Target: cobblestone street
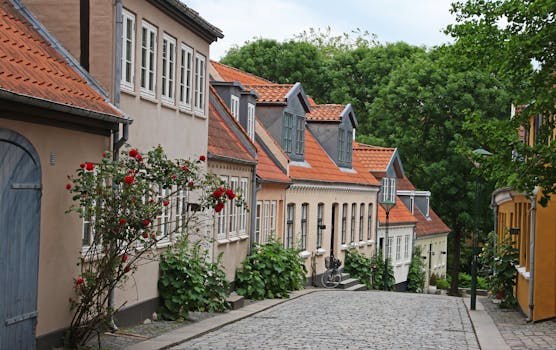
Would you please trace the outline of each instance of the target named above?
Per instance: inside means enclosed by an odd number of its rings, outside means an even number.
[[[320,291],[304,295],[242,320],[181,344],[172,349],[352,349],[479,349],[471,323],[462,299],[435,295],[379,292],[375,291],[359,292]]]

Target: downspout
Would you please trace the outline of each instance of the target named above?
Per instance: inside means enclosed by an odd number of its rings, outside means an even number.
[[[250,239],[249,250],[248,254],[251,255],[252,253],[255,240],[255,236],[256,214],[257,196],[256,194],[260,191],[262,187],[262,183],[258,185],[257,184],[256,167],[258,166],[254,163],[253,168],[252,193],[251,202],[251,210],[250,221],[251,221],[250,225],[251,229],[250,230]]]
[[[536,198],[533,194],[530,198],[531,203],[530,216],[530,226],[529,259],[529,292],[528,297],[529,309],[528,313],[527,322],[533,322],[534,298],[534,277],[535,245],[536,221]]]
[[[121,56],[122,52],[121,47],[121,40],[123,29],[123,6],[121,0],[115,0],[114,6],[116,14],[115,23],[114,47],[115,53],[115,62],[113,93],[113,102],[115,106],[119,108],[120,104],[120,97],[121,63]],[[119,159],[119,149],[127,142],[129,134],[129,124],[123,124],[123,134],[121,138],[119,136],[119,129],[113,133],[113,158],[115,162]],[[114,287],[111,287],[109,292],[108,305],[110,309],[114,310],[115,301],[114,300]],[[118,327],[116,326],[113,313],[110,320],[110,327],[113,332],[117,331]]]

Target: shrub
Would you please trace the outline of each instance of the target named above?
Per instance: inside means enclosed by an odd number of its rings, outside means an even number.
[[[210,262],[208,252],[198,243],[191,245],[186,239],[172,248],[167,250],[161,258],[160,267],[160,275],[158,285],[162,305],[160,311],[163,318],[173,320],[185,319],[190,311],[199,311],[218,312],[225,311],[229,306],[226,301],[228,286],[221,263],[221,254],[216,262]]]
[[[348,273],[353,277],[359,280],[359,282],[365,284],[370,290],[372,287],[372,270],[371,266],[372,264],[371,259],[367,257],[363,254],[353,249],[346,250],[346,256],[345,260],[344,271]]]
[[[429,278],[429,285],[432,286],[436,286],[437,281],[437,277],[435,273],[432,273]]]
[[[437,278],[436,285],[438,289],[441,289],[445,290],[449,289],[450,285],[450,284],[447,279],[439,278],[438,280]]]
[[[382,253],[382,250],[379,250],[378,254],[374,256],[371,260],[371,266],[373,273],[372,284],[372,288],[376,290],[384,290],[384,285],[383,281],[384,279],[384,275],[385,263],[386,265],[386,290],[394,290],[395,280],[393,269],[390,259],[384,260]]]
[[[239,269],[236,272],[236,277],[237,293],[251,299],[259,300],[266,298],[288,298],[290,291],[302,289],[305,281],[306,270],[303,259],[299,255],[299,250],[287,248],[284,248],[282,244],[277,242],[272,242],[265,245],[260,245],[256,246],[254,253],[246,258]]]
[[[411,263],[409,268],[407,280],[408,284],[408,291],[412,292],[419,293],[423,291],[424,281],[424,264],[421,258],[421,249],[418,245],[413,253]]]

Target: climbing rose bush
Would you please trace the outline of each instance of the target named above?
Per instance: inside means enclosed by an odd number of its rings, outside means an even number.
[[[74,203],[68,211],[78,214],[84,221],[84,246],[78,262],[80,273],[72,279],[76,295],[69,301],[73,316],[66,338],[66,345],[71,348],[80,348],[96,335],[100,343],[100,334],[110,327],[113,314],[121,307],[109,307],[110,291],[123,284],[140,265],[158,259],[157,244],[161,241],[168,242],[180,239],[187,239],[190,233],[199,231],[199,216],[207,217],[223,209],[227,201],[236,198],[234,205],[243,206],[241,195],[226,187],[219,178],[203,171],[206,158],[203,154],[195,160],[169,160],[160,146],[144,154],[134,148],[123,151],[116,160],[106,151],[99,163],[83,162],[72,176],[68,176],[67,190],[72,196]],[[196,211],[188,210],[193,203]]]

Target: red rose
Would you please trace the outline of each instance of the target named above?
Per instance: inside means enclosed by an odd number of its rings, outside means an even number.
[[[172,179],[176,179],[176,175],[172,175],[171,177]]]
[[[124,254],[121,259],[123,261],[121,262],[126,262],[128,259],[128,255]]]
[[[124,180],[125,183],[130,185],[134,183],[135,181],[134,177],[129,175],[125,177]]]
[[[102,153],[102,158],[106,158],[106,156],[107,156],[105,152]]]
[[[139,154],[135,157],[137,161],[142,162],[143,158],[140,154]]]
[[[218,189],[214,191],[212,195],[213,195],[213,197],[218,199],[219,198],[221,197],[224,192],[219,189]]]
[[[218,213],[222,211],[223,210],[225,205],[223,204],[225,203],[218,203],[215,207],[215,211]]]
[[[78,286],[84,283],[84,279],[82,277],[78,277],[80,278],[75,279],[75,284]]]
[[[149,237],[149,236],[148,232],[144,232],[142,235],[144,239],[145,237],[145,239]]]
[[[149,225],[151,222],[149,219],[144,219],[143,222],[143,224],[145,227]]]
[[[85,168],[85,163],[81,163],[80,165],[80,169],[81,167],[82,169]]]
[[[200,161],[205,161],[206,159],[205,155],[201,155],[199,158]]]
[[[193,181],[189,181],[188,183],[188,187],[192,188],[193,186],[194,188],[194,182]]]
[[[134,203],[138,200],[134,197],[132,197],[131,200],[132,203]]]
[[[166,206],[168,206],[170,202],[168,200],[164,200],[166,201],[163,201],[163,205]]]
[[[236,196],[233,190],[231,189],[227,189],[225,193],[228,199],[231,200],[235,198]]]
[[[131,268],[128,264],[124,269],[124,270],[126,273],[132,270],[131,269]]]
[[[66,189],[69,190],[73,187],[72,186],[69,182],[66,186]]]
[[[85,169],[88,171],[93,171],[95,166],[93,163],[91,163],[87,162],[85,165]]]
[[[155,233],[151,233],[151,237],[152,239],[156,239],[156,234]]]
[[[138,155],[139,154],[137,150],[135,149],[131,149],[129,152],[129,156],[132,158],[136,158]]]
[[[183,170],[187,172],[188,170],[189,172],[189,169],[185,164],[182,168]]]
[[[122,225],[123,225],[128,221],[124,218],[120,218],[119,220],[119,224]]]

